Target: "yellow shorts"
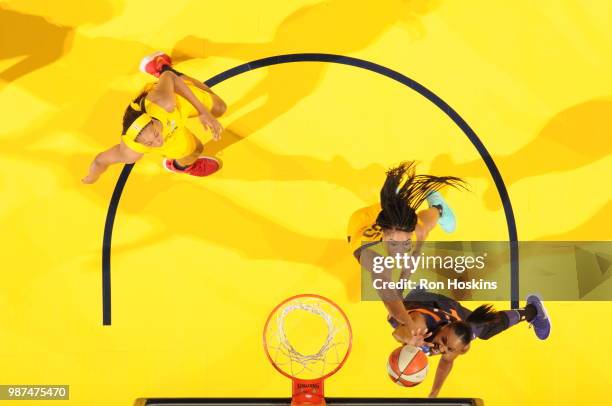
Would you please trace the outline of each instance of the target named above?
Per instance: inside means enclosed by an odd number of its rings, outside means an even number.
[[[161,154],[165,157],[171,159],[181,159],[193,154],[195,152],[200,141],[188,128],[181,128],[170,140],[166,140],[163,146],[158,148],[150,148],[150,150]]]

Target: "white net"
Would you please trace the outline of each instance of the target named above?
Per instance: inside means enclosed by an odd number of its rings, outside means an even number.
[[[265,334],[266,349],[272,361],[277,367],[290,376],[301,379],[317,379],[333,372],[340,367],[350,348],[351,333],[348,321],[338,307],[331,302],[323,298],[315,296],[301,296],[289,300],[277,309],[270,317]]]

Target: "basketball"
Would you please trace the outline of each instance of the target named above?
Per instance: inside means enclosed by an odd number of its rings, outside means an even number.
[[[409,387],[417,385],[425,379],[428,371],[428,362],[426,354],[418,348],[413,346],[405,345],[394,350],[389,357],[387,367],[388,373],[391,379],[396,383],[401,386]]]

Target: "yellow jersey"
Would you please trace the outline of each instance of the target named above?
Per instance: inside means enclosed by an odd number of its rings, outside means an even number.
[[[353,213],[349,221],[347,232],[347,237],[351,251],[358,261],[361,253],[364,248],[374,245],[382,240],[383,235],[381,227],[376,224],[376,219],[381,210],[380,202],[376,204],[360,209]]]
[[[196,117],[199,113],[188,100],[179,95],[176,95],[176,105],[173,111],[169,112],[157,104],[145,98],[144,105],[144,111],[153,118],[158,120],[162,126],[162,135],[164,143],[161,147],[149,147],[139,143],[127,137],[122,137],[123,142],[131,149],[139,153],[157,152],[170,159],[180,159],[192,154],[196,150],[197,144],[197,140],[194,134],[186,127],[187,119],[191,117]],[[212,109],[213,103],[212,96],[207,92],[191,84],[187,84],[196,97],[200,100],[207,109]],[[156,83],[151,83],[146,85],[143,91],[150,91]]]
[[[388,255],[386,244],[379,244],[383,239],[383,230],[376,222],[378,215],[382,209],[380,203],[360,209],[353,213],[349,221],[347,232],[347,237],[351,251],[359,262],[361,253],[364,249],[371,248],[380,255]],[[420,251],[420,244],[415,244],[416,233],[411,233],[409,251],[412,255]]]

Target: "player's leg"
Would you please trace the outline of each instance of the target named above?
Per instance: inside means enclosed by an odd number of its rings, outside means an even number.
[[[203,152],[203,146],[201,142],[200,142],[198,138],[192,135],[193,137],[193,141],[195,145],[193,150],[190,154],[178,159],[174,160],[176,165],[180,168],[184,169],[190,166],[197,161]]]
[[[156,52],[143,58],[140,64],[140,70],[145,73],[158,77],[162,73],[168,70],[183,78],[185,82],[190,88],[194,94],[204,105],[211,113],[215,117],[220,117],[226,112],[227,108],[225,102],[201,81],[199,81],[177,70],[173,67],[171,58],[166,54],[162,52]],[[198,112],[187,103],[184,107],[186,115],[190,117],[198,116]]]
[[[527,303],[525,307],[521,309],[508,310],[496,312],[494,320],[484,323],[474,325],[473,329],[476,336],[481,339],[488,339],[524,321],[530,324],[539,339],[544,340],[549,336],[551,328],[550,320],[547,312],[540,298],[535,295],[529,295],[527,298]]]
[[[456,221],[454,212],[439,192],[433,192],[428,195],[426,199],[429,206],[429,210],[426,210],[424,214],[427,221],[432,221],[435,216],[435,211],[438,211],[438,218],[436,221],[445,232],[449,233],[454,231],[456,227]]]
[[[439,220],[441,211],[435,207],[431,207],[417,212],[417,238],[420,240],[424,240],[431,230],[435,227]]]
[[[186,136],[192,144],[193,146],[189,148],[189,153],[179,158],[172,159],[167,157],[164,161],[164,167],[170,171],[180,173],[185,173],[194,176],[202,177],[211,175],[220,169],[221,165],[219,161],[212,157],[202,155],[204,149],[202,144],[198,138],[189,131]]]
[[[169,70],[173,72],[178,76],[182,78],[185,83],[193,93],[213,116],[217,118],[221,117],[226,112],[227,108],[226,103],[203,82],[178,71],[170,66],[164,66],[161,71]],[[189,117],[196,117],[200,114],[189,102],[184,105],[184,112]]]
[[[172,68],[172,61],[170,57],[166,54],[160,51],[154,53],[146,56],[141,60],[140,65],[140,69],[143,73],[147,73],[152,75],[158,77],[166,70],[171,70],[178,75],[181,74]]]

